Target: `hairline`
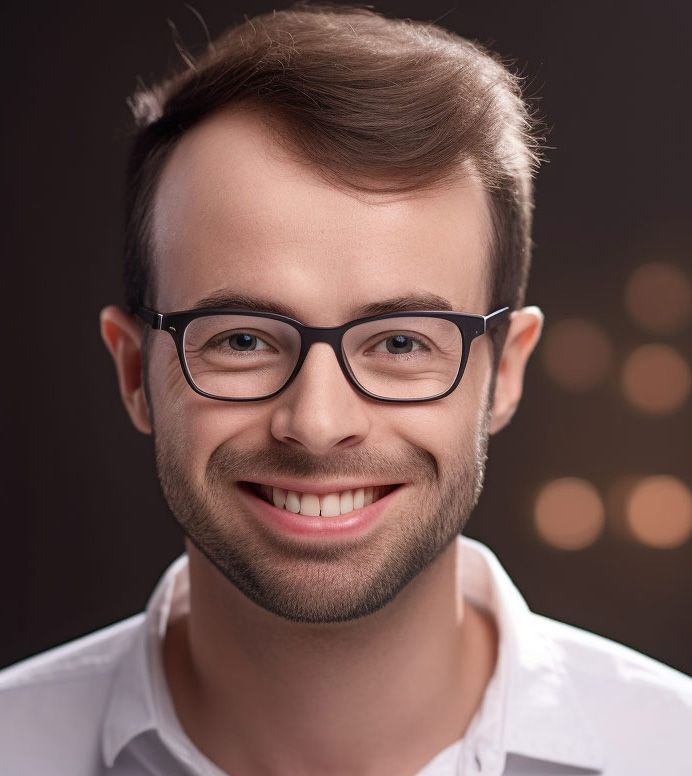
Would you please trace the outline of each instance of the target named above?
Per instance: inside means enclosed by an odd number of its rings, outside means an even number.
[[[258,115],[275,144],[270,150],[280,149],[296,166],[300,166],[332,188],[362,201],[367,201],[369,196],[379,203],[406,199],[414,196],[448,190],[454,185],[464,181],[475,181],[481,188],[484,215],[483,242],[483,255],[484,307],[491,305],[496,275],[499,271],[497,251],[499,239],[495,222],[495,204],[473,158],[465,158],[442,177],[432,183],[397,192],[374,192],[357,185],[367,180],[385,182],[389,180],[385,175],[381,175],[366,179],[361,176],[348,179],[334,169],[314,163],[303,155],[292,138],[293,131],[274,106],[252,98],[246,98],[222,106],[201,117],[199,121],[186,128],[167,146],[149,197],[143,242],[146,246],[145,265],[147,284],[145,298],[149,299],[148,305],[158,310],[158,298],[157,266],[160,261],[160,253],[157,249],[153,226],[158,193],[164,172],[181,140],[191,131],[221,113],[248,111]]]

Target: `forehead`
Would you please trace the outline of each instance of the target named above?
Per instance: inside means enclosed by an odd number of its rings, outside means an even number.
[[[478,178],[468,174],[443,188],[397,195],[360,193],[327,184],[311,167],[284,152],[261,114],[246,109],[216,113],[183,135],[164,166],[155,197],[152,226],[158,310],[166,311],[188,309],[204,298],[222,291],[273,300],[290,307],[303,322],[315,325],[336,325],[349,319],[351,310],[388,298],[411,294],[434,294],[450,300],[451,309],[486,313],[491,225],[486,195]]]

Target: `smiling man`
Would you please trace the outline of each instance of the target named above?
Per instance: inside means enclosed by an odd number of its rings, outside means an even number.
[[[100,330],[116,367],[121,397],[136,429],[152,436],[162,491],[186,538],[184,554],[166,571],[145,613],[8,669],[0,677],[0,769],[3,774],[164,774],[432,776],[459,774],[688,774],[692,759],[685,734],[692,722],[690,681],[676,671],[606,639],[532,613],[488,547],[460,535],[481,493],[489,435],[507,426],[521,398],[524,369],[541,333],[542,313],[523,304],[531,247],[532,178],[540,146],[514,76],[486,50],[434,26],[389,19],[357,7],[300,6],[248,20],[224,34],[197,64],[132,101],[139,124],[130,162],[126,266],[127,308],[104,307]]]

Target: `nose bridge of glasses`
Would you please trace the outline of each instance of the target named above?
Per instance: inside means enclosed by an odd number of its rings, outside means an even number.
[[[326,354],[330,349],[340,371],[343,371],[341,363],[342,359],[340,351],[341,335],[344,327],[303,327],[301,332],[302,338],[302,354],[300,372],[304,370],[304,363],[312,354],[312,361],[315,357],[314,354],[315,350],[314,345],[318,345],[317,352],[322,351]],[[328,361],[322,361],[323,365]],[[327,354],[323,357],[328,359]]]
[[[338,360],[343,327],[303,327],[301,332],[304,352],[306,356],[314,344],[325,344],[330,347]]]
[[[327,395],[342,396],[341,392],[345,385],[350,384],[350,378],[348,374],[348,368],[343,362],[338,350],[338,342],[331,338],[318,335],[305,342],[303,353],[296,368],[294,379],[302,384],[301,393],[309,384],[311,393],[315,388],[319,392],[326,391]]]

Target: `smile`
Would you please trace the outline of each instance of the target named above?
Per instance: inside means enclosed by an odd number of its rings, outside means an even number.
[[[297,514],[314,517],[334,517],[347,514],[377,501],[396,489],[398,484],[370,486],[318,495],[313,493],[294,491],[259,483],[244,482],[240,484],[260,498],[278,508]]]

